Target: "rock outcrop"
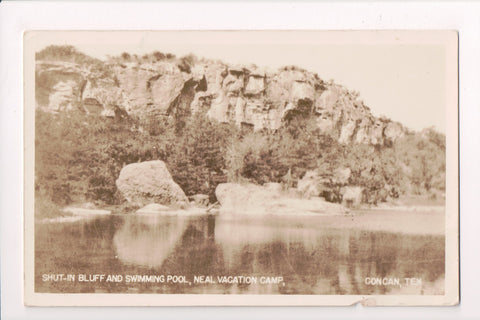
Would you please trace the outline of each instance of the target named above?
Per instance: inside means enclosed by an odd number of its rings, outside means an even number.
[[[327,202],[321,198],[313,197],[309,199],[305,199],[289,196],[277,188],[270,186],[262,186],[251,184],[246,184],[224,183],[217,186],[215,194],[221,206],[220,212],[225,214],[256,215],[287,215],[310,214],[322,214],[326,215],[343,214],[347,211],[342,205]]]
[[[218,61],[198,60],[188,62],[184,59],[171,59],[153,61],[112,59],[103,65],[103,69],[99,70],[88,65],[62,61],[37,61],[36,76],[36,94],[37,106],[47,111],[55,112],[77,108],[91,114],[99,114],[105,116],[114,116],[114,109],[118,108],[140,118],[156,115],[170,116],[175,118],[188,116],[196,112],[201,112],[218,121],[234,123],[240,126],[247,126],[257,130],[277,130],[284,122],[296,117],[314,117],[321,131],[335,137],[342,143],[384,144],[395,140],[404,134],[405,130],[401,124],[373,116],[358,94],[332,82],[325,82],[314,73],[295,67],[285,67],[275,71],[265,69],[254,66],[232,66]]]
[[[122,169],[116,183],[117,187],[129,203],[142,207],[149,204],[154,203],[170,206],[182,207],[188,205],[188,199],[182,189],[173,180],[164,162],[159,160],[128,164]]]

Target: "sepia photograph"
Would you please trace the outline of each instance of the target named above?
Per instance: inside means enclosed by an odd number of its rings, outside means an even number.
[[[27,31],[24,36],[25,114],[25,305],[348,305],[359,302],[365,305],[453,305],[459,302],[458,236],[458,111],[457,32],[445,31]]]

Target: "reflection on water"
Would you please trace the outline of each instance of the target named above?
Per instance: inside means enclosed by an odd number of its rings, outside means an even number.
[[[117,256],[122,262],[150,267],[160,267],[162,263],[172,251],[178,241],[179,241],[188,225],[188,220],[175,217],[164,217],[152,215],[140,215],[133,219],[129,218],[115,234],[113,240],[114,245]]]
[[[347,221],[345,217],[334,217],[336,223],[330,223],[323,217],[251,217],[219,216],[173,217],[129,215],[130,216],[111,216],[68,223],[36,224],[35,289],[40,292],[198,293],[307,294],[444,294],[444,235],[423,235],[381,231],[355,227],[339,228]],[[186,283],[162,283],[92,282],[42,281],[42,274],[61,274],[80,274],[106,274],[125,275],[174,275],[185,276]],[[219,284],[216,276],[284,277],[282,283],[255,284],[235,283]],[[399,279],[402,285],[366,285],[366,277],[382,279]],[[211,276],[216,283],[210,284],[193,283],[194,276]],[[405,278],[421,278],[421,284],[404,286]]]

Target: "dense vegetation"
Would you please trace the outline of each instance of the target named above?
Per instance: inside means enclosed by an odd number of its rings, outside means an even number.
[[[388,195],[409,194],[426,194],[432,190],[445,190],[445,137],[433,130],[408,134],[390,146],[342,145],[330,136],[321,134],[312,118],[295,118],[276,132],[254,132],[209,120],[203,114],[196,114],[188,118],[182,131],[175,130],[174,119],[165,117],[151,118],[147,121],[129,118],[105,118],[74,111],[54,114],[36,110],[36,186],[37,196],[59,206],[75,202],[94,201],[104,204],[122,204],[124,200],[117,190],[115,182],[122,167],[129,163],[158,159],[165,161],[174,179],[188,195],[200,193],[208,194],[212,202],[216,200],[214,192],[217,184],[228,181],[249,181],[254,183],[279,182],[292,186],[309,170],[315,169],[322,175],[329,176],[337,168],[351,168],[350,184],[365,187],[369,202],[383,201]]]

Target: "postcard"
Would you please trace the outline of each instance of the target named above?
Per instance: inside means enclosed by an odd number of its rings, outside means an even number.
[[[41,31],[29,30],[24,35],[25,248],[24,252],[25,306],[337,306],[359,303],[369,306],[454,305],[459,303],[458,160],[458,35],[452,30],[421,31]]]

